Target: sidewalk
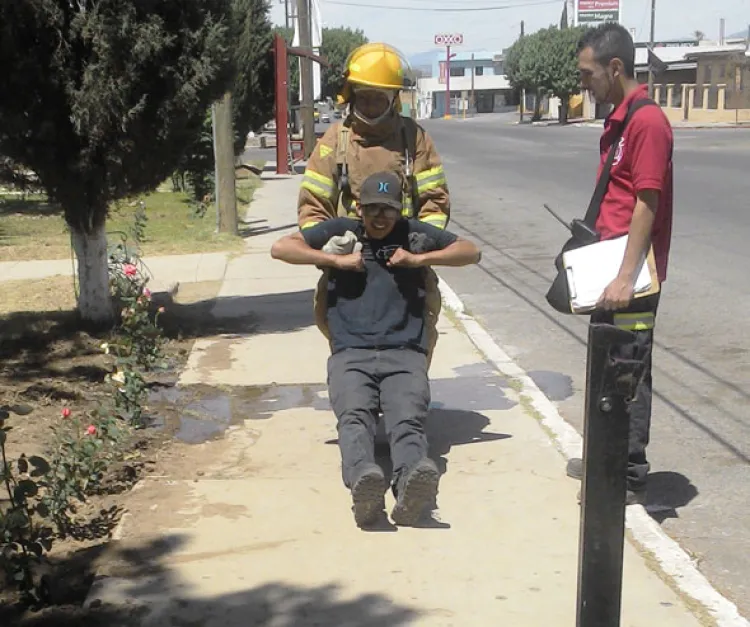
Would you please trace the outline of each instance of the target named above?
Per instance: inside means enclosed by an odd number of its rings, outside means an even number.
[[[146,257],[142,259],[151,278],[150,287],[153,291],[160,291],[175,283],[192,283],[206,281],[218,281],[224,278],[229,256],[227,253],[203,253],[179,255]],[[25,280],[35,280],[59,275],[72,276],[77,270],[77,260],[56,260],[8,261],[0,263],[0,281]]]
[[[437,510],[427,528],[385,528],[367,533],[355,528],[348,494],[341,484],[335,424],[325,393],[327,344],[312,323],[311,296],[319,271],[270,260],[269,247],[286,229],[249,238],[245,254],[230,261],[214,315],[254,317],[259,328],[254,335],[209,338],[197,341],[179,385],[185,389],[210,395],[189,415],[207,420],[236,411],[223,437],[197,445],[175,444],[169,475],[144,479],[128,498],[126,515],[111,548],[119,559],[101,570],[87,603],[111,611],[113,625],[231,627],[298,627],[491,626],[524,627],[571,626],[575,624],[579,508],[576,501],[577,484],[565,477],[563,461],[538,422],[523,409],[513,388],[491,368],[445,314],[441,318],[439,340],[431,371],[433,402],[429,428],[432,453],[443,471]],[[627,542],[622,627],[697,627],[700,623]],[[300,177],[270,179],[256,194],[251,214],[279,227],[295,222],[294,208]]]

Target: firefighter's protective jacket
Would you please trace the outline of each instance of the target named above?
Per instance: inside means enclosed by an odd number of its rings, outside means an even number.
[[[401,177],[404,193],[404,215],[417,218],[440,228],[446,227],[450,214],[450,200],[446,177],[441,159],[432,140],[425,130],[413,120],[395,114],[375,127],[367,126],[353,116],[331,126],[317,144],[308,162],[298,198],[298,220],[302,230],[327,219],[345,215],[355,216],[361,186],[367,177],[378,172],[392,171]],[[346,162],[342,176],[342,161]],[[417,212],[412,208],[417,202]]]

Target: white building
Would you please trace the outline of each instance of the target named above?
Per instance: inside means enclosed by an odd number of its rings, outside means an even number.
[[[450,115],[462,115],[465,111],[483,113],[506,110],[515,106],[513,91],[503,71],[503,58],[501,53],[484,52],[458,53],[450,61]],[[443,117],[446,111],[447,62],[445,58],[436,58],[432,68],[432,76],[418,79],[418,118]]]

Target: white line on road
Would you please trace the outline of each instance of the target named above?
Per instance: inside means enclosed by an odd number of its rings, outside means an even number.
[[[750,627],[750,622],[740,615],[736,605],[721,595],[698,569],[688,554],[659,527],[640,504],[626,508],[626,525],[636,543],[654,556],[663,572],[669,576],[682,593],[700,603],[715,620],[717,627]],[[444,304],[455,316],[477,349],[504,375],[517,381],[522,387],[521,394],[527,398],[535,411],[539,413],[542,423],[553,435],[556,446],[566,458],[581,456],[583,440],[574,428],[564,420],[555,407],[523,369],[518,366],[473,317],[465,312],[465,306],[459,297],[441,277],[439,286]]]

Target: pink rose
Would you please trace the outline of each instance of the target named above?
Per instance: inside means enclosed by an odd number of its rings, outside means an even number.
[[[97,430],[95,426],[93,425],[89,425],[87,429],[87,434],[92,436],[96,434],[97,432]]]
[[[132,264],[125,264],[123,267],[123,271],[126,276],[131,278],[137,275],[137,268]]]
[[[68,418],[70,417],[72,412],[71,411],[70,409],[66,407],[67,408],[63,408],[61,412],[62,417],[67,419]]]
[[[144,288],[143,292],[143,296],[148,299],[151,298],[152,293],[150,289],[146,288]]]

